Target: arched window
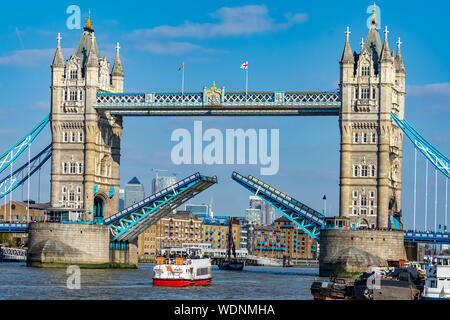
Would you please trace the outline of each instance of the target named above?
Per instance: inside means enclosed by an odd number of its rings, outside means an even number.
[[[78,173],[81,174],[83,173],[83,164],[81,163],[78,164],[78,169],[79,169]]]
[[[79,132],[78,136],[79,140],[79,142],[83,142],[83,132]]]
[[[359,141],[359,136],[357,132],[355,133],[354,134],[354,143],[358,143]]]
[[[63,174],[67,174],[68,170],[68,163],[63,163]]]
[[[83,100],[83,91],[80,90],[79,93],[79,100]]]
[[[356,164],[354,167],[354,176],[357,177],[358,177],[359,173],[359,168]]]
[[[363,133],[363,143],[367,143],[367,139],[368,141],[367,137],[367,133]]]
[[[367,197],[366,196],[362,196],[361,199],[361,206],[367,206]]]
[[[75,163],[71,163],[70,166],[70,173],[72,174],[76,174],[76,165]]]
[[[372,90],[372,99],[376,99],[376,90],[374,87]]]
[[[63,142],[68,142],[68,132],[64,132],[63,135]]]
[[[371,137],[373,137],[371,139],[372,143],[376,143],[376,133],[372,133]]]
[[[366,177],[368,176],[368,167],[367,165],[363,165],[362,168],[361,172],[361,176]]]
[[[371,168],[371,176],[374,177],[376,176],[376,168],[377,167],[373,166]]]
[[[361,97],[363,99],[369,99],[370,97],[370,92],[369,88],[362,88]]]
[[[76,134],[73,132],[70,133],[71,137],[71,142],[76,142]]]

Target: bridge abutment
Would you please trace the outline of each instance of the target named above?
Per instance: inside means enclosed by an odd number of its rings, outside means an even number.
[[[406,260],[406,253],[404,243],[404,231],[359,230],[323,229],[320,234],[320,264],[319,275],[324,277],[333,276],[352,276],[366,271],[367,265],[371,264],[378,265],[387,264],[387,260]]]
[[[135,243],[130,243],[127,247],[122,250],[116,250],[110,249],[110,234],[109,227],[104,225],[80,224],[50,223],[35,223],[30,225],[27,262],[27,266],[31,267],[52,268],[66,267],[70,265],[76,265],[82,268],[137,268],[137,247]]]

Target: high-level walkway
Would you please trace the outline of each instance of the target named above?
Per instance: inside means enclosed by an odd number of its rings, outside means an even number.
[[[93,106],[100,111],[109,111],[112,115],[131,116],[249,116],[253,115],[264,116],[309,116],[313,115],[322,116],[338,116],[341,106],[340,95],[339,91],[314,92],[225,92],[225,89],[219,89],[214,86],[209,89],[205,88],[203,92],[193,93],[125,93],[121,94],[105,93],[97,93],[97,101]]]

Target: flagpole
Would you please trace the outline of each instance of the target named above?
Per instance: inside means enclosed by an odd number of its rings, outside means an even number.
[[[184,64],[184,60],[183,62],[182,77],[182,97],[184,94],[184,71],[185,67]]]
[[[247,65],[246,72],[246,97],[248,94],[248,67]]]

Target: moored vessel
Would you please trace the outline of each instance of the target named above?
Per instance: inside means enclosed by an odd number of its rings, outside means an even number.
[[[228,236],[227,241],[227,251],[226,255],[224,259],[219,259],[217,264],[220,270],[224,270],[239,271],[243,270],[245,264],[245,260],[237,258],[235,244],[233,240],[232,226],[233,222],[233,218],[228,220],[229,226]]]
[[[433,260],[432,264],[427,267],[426,272],[426,278],[424,290],[422,296],[424,300],[450,300],[450,256],[436,256]]]
[[[154,271],[153,284],[154,286],[165,287],[176,287],[199,286],[210,285],[212,279],[210,259],[201,257],[195,254],[184,257],[157,257],[157,263],[153,270]]]

